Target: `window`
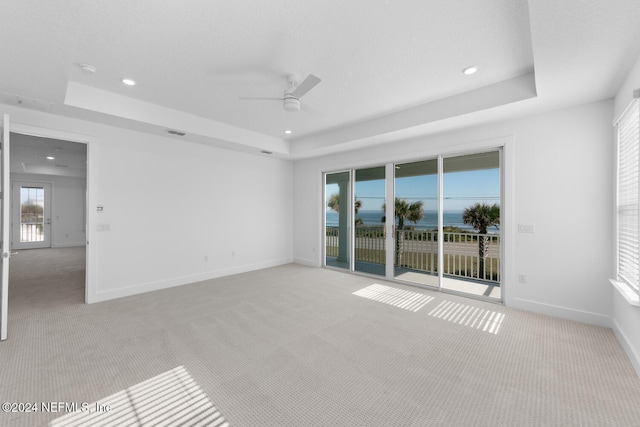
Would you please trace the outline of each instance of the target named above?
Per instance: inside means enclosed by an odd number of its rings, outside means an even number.
[[[619,288],[631,303],[637,305],[640,294],[640,208],[639,203],[640,145],[640,108],[638,99],[634,99],[617,122],[617,277],[615,285]]]

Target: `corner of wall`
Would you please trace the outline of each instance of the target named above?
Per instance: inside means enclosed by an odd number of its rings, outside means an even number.
[[[317,261],[317,260],[308,259],[296,257],[293,260],[294,263],[306,266],[313,267],[321,267],[321,266]]]
[[[561,306],[518,298],[512,298],[507,305],[510,307],[560,318],[600,326],[610,328],[612,327],[612,318],[606,314],[597,313]]]
[[[640,356],[633,346],[632,342],[630,341],[628,337],[623,331],[618,322],[615,318],[612,318],[612,329],[618,341],[622,347],[629,359],[639,378],[640,376]]]
[[[110,300],[165,289],[178,286],[186,285],[227,276],[249,272],[278,266],[288,264],[293,262],[293,258],[284,258],[247,265],[239,266],[222,270],[218,270],[204,273],[172,278],[165,280],[136,284],[138,285],[114,289],[102,292],[92,289],[88,289],[85,302],[88,304]]]

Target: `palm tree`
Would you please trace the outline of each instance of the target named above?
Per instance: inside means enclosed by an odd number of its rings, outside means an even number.
[[[339,193],[333,193],[330,197],[330,198],[327,205],[331,209],[337,212],[339,212]]]
[[[488,254],[487,248],[488,244],[488,239],[487,232],[488,228],[494,226],[498,228],[500,221],[500,209],[498,204],[489,205],[485,203],[477,203],[463,210],[462,218],[464,223],[472,225],[475,230],[481,235],[478,240],[479,248],[479,273],[486,279],[485,268],[485,259]]]
[[[335,212],[339,212],[339,193],[333,193],[330,198],[327,204],[329,208],[335,211]],[[361,201],[356,199],[354,202],[354,214],[357,214],[361,207],[362,203]],[[355,225],[364,225],[362,219],[355,220]]]
[[[424,217],[423,201],[418,201],[411,203],[404,199],[395,198],[394,203],[394,215],[398,220],[398,225],[397,230],[403,230],[405,225],[405,221],[410,221],[416,224]],[[402,241],[404,241],[404,232],[400,232],[396,234],[396,265],[400,267],[402,260],[402,255],[403,249]],[[386,202],[381,208],[386,211]]]

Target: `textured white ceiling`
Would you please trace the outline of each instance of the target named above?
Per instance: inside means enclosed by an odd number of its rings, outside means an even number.
[[[86,150],[86,144],[76,143],[48,138],[42,138],[21,134],[11,134],[11,163],[10,168],[12,173],[22,173],[44,175],[66,176],[71,177],[86,178],[86,165],[87,161]],[[54,160],[48,160],[46,156],[53,156]]]
[[[377,142],[444,128],[449,121],[456,126],[527,112],[526,104],[536,111],[613,96],[621,78],[640,52],[640,1],[619,0],[614,10],[609,2],[596,0],[458,0],[454,2],[369,0],[334,1],[254,0],[219,1],[113,0],[108,2],[4,0],[0,26],[3,57],[12,59],[0,69],[0,91],[50,103],[53,112],[154,132],[173,127],[185,131],[187,140],[255,150],[266,148],[284,156],[299,157],[347,148],[359,141]],[[287,85],[286,75],[292,73],[302,79],[312,72],[323,80],[302,99],[303,105],[312,111],[284,112],[281,102],[242,100],[238,97],[280,97]],[[471,64],[480,66],[477,75],[464,76],[460,70]],[[84,73],[77,65],[85,62],[98,68],[95,74]],[[124,87],[120,80],[129,76],[139,83],[134,87]],[[15,102],[17,97],[3,96],[0,102]],[[283,135],[286,128],[294,131],[290,136]]]

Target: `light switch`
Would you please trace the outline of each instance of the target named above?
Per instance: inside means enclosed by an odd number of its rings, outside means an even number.
[[[534,225],[530,224],[518,224],[518,232],[521,233],[534,233]]]

